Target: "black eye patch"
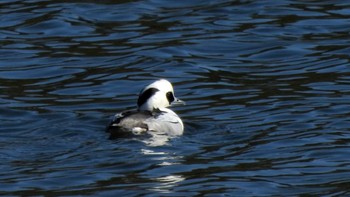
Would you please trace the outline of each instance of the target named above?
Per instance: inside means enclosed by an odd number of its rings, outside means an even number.
[[[149,88],[140,95],[137,102],[138,107],[142,106],[146,101],[158,91],[159,91],[158,89],[154,88]]]
[[[174,96],[172,92],[167,92],[166,95],[167,99],[170,105],[174,100]]]

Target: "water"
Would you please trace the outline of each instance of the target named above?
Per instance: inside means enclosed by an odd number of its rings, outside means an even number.
[[[343,1],[188,1],[88,1],[84,2],[32,0],[28,1],[3,0],[0,4],[0,125],[0,160],[0,195],[81,195],[176,196],[208,196],[225,195],[242,196],[305,195],[350,196],[350,146],[350,106],[349,29],[350,4]],[[158,143],[147,138],[109,140],[104,128],[113,114],[135,106],[137,94],[144,85],[158,78],[166,78],[174,83],[176,96],[186,101],[187,105],[172,109],[181,116],[185,124],[185,135]]]

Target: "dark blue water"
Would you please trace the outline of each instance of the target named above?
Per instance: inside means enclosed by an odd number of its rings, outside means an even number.
[[[0,170],[0,195],[34,195],[39,196],[68,195],[173,196],[258,196],[284,195],[350,196],[350,43],[350,3],[335,0],[327,1],[185,1],[59,1],[33,0],[24,1],[3,0],[0,4]],[[135,107],[138,93],[143,86],[158,78],[165,78],[174,83],[176,96],[186,101],[188,105],[174,108],[185,124],[185,135],[171,139],[129,138],[110,140],[104,130],[112,114]]]

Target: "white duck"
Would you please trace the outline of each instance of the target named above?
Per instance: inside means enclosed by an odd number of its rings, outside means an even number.
[[[140,134],[150,132],[156,132],[171,135],[171,136],[182,135],[184,130],[184,126],[182,121],[177,114],[167,107],[180,104],[184,104],[185,103],[174,96],[174,90],[172,84],[168,81],[164,79],[160,79],[147,86],[140,92],[137,104],[137,110],[126,111],[116,114],[110,123],[107,128],[107,132],[110,132],[112,138],[131,134]]]

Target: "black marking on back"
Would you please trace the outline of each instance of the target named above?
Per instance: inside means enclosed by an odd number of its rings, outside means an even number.
[[[173,93],[169,91],[169,92],[166,93],[166,96],[169,103],[170,105],[175,99]]]
[[[152,112],[152,116],[156,119],[161,115],[165,114],[167,112],[162,111],[159,109],[154,109]]]
[[[146,101],[158,91],[159,91],[158,89],[154,88],[150,88],[146,90],[139,96],[137,103],[138,107],[142,106]]]

